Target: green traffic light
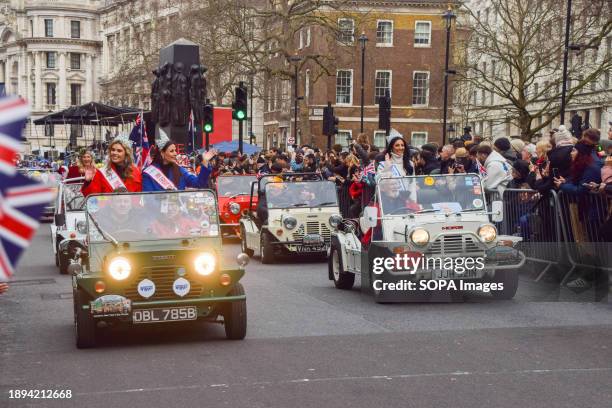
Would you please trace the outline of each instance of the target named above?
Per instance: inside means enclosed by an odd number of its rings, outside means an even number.
[[[245,112],[240,110],[239,110],[237,111],[236,112],[236,118],[239,120],[241,120],[245,118],[246,116]]]
[[[212,131],[212,125],[210,124],[205,124],[204,127],[204,131],[207,133],[211,133]]]

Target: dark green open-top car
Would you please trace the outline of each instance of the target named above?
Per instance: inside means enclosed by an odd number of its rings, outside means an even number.
[[[119,193],[89,196],[86,203],[87,223],[87,251],[80,254],[80,261],[69,266],[73,276],[74,318],[77,348],[95,347],[97,330],[106,325],[124,324],[141,324],[200,320],[223,323],[228,339],[243,339],[246,334],[246,296],[240,283],[248,257],[245,253],[237,256],[238,267],[230,269],[221,263],[222,240],[220,233],[215,194],[208,190],[142,193]]]

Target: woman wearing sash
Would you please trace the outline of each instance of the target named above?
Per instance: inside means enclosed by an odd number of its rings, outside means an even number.
[[[101,169],[89,168],[84,171],[85,182],[81,191],[84,196],[99,193],[111,193],[120,189],[124,189],[130,192],[140,192],[142,189],[142,176],[140,170],[133,163],[133,155],[131,146],[131,142],[126,135],[120,135],[111,142],[108,149],[109,156],[109,160],[105,167]]]
[[[202,189],[207,188],[210,175],[212,171],[212,167],[209,162],[216,154],[216,150],[212,149],[202,155],[202,164],[198,175],[192,174],[186,169],[177,164],[177,156],[176,143],[168,138],[164,132],[160,130],[160,135],[155,142],[155,146],[152,152],[152,164],[143,170],[143,191],[184,190],[189,187]]]
[[[70,179],[75,178],[84,177],[87,169],[91,169],[95,174],[95,166],[94,157],[91,151],[84,149],[79,153],[76,163],[68,168],[66,179]]]

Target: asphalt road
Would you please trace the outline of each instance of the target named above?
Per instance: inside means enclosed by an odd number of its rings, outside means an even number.
[[[201,324],[194,326],[170,324],[127,331],[115,329],[104,334],[99,348],[79,351],[74,345],[70,278],[58,274],[52,259],[48,224],[43,224],[24,258],[8,294],[0,296],[0,407],[226,407],[470,407],[612,407],[612,308],[610,303],[585,302],[546,284],[535,284],[523,275],[517,297],[511,301],[493,301],[482,295],[462,303],[416,303],[379,305],[358,290],[339,292],[327,278],[326,265],[302,259],[264,267],[256,258],[248,265],[244,283],[248,299],[248,335],[244,341],[227,341],[222,326]],[[9,399],[10,389],[39,389],[72,390],[73,397],[69,400]],[[238,243],[226,245],[226,256],[231,260],[239,251]]]

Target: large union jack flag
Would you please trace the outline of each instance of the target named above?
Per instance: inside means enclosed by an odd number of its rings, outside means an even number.
[[[131,132],[129,137],[134,147],[134,159],[137,166],[142,169],[151,164],[150,147],[145,122],[143,118],[143,114],[141,112],[136,119],[136,123]]]
[[[22,130],[29,113],[29,109],[26,101],[18,97],[10,97],[0,99],[0,174],[14,175],[16,171],[14,159],[21,147],[22,135]]]

